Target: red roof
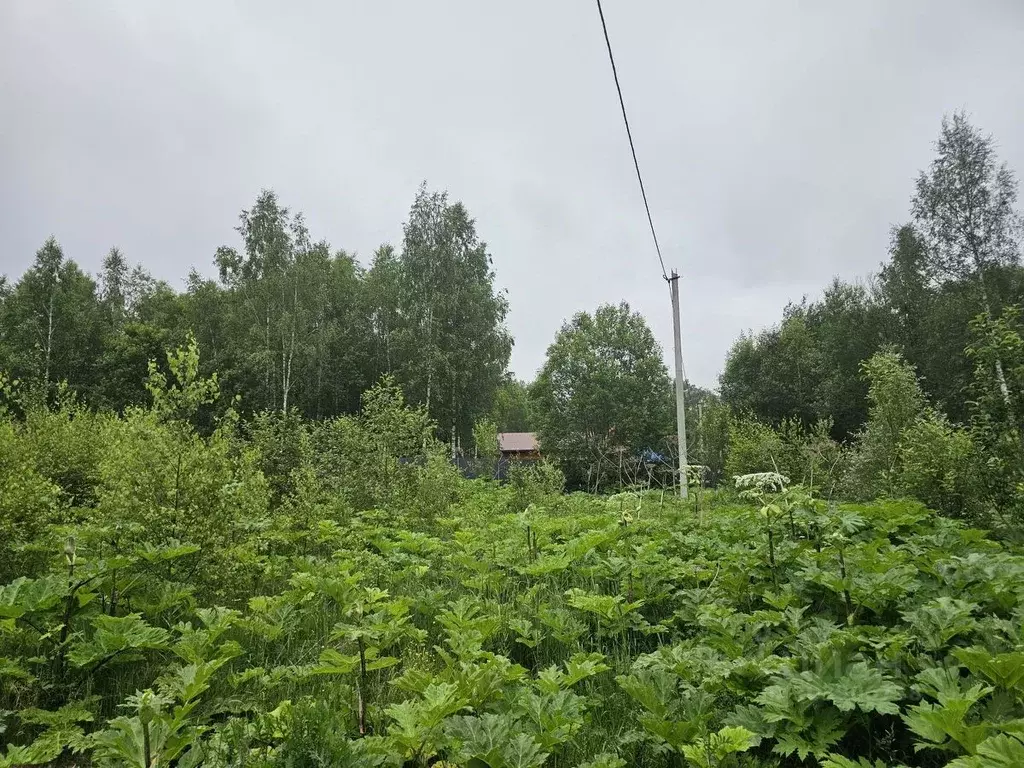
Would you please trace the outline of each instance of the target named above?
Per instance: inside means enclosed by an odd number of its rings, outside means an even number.
[[[536,433],[530,432],[507,432],[498,434],[498,444],[500,452],[530,452],[539,451],[539,444]]]

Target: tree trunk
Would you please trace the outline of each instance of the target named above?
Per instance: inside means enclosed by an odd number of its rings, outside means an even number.
[[[1005,376],[1001,357],[997,355],[995,362],[995,370],[997,382],[1001,395],[1006,406],[1011,412],[1011,416],[1013,410],[1009,391]],[[982,291],[986,314],[991,318],[994,318],[983,281],[982,282]]]
[[[292,349],[287,353],[287,358],[282,360],[282,413],[286,414],[288,410],[288,402],[291,383],[291,370],[294,348],[294,328],[292,334]]]
[[[56,294],[56,287],[54,287],[50,294],[50,298],[47,310],[47,319],[48,323],[46,345],[45,350],[44,381],[47,392],[49,390],[52,350],[52,343],[54,328],[54,309]]]
[[[316,401],[315,410],[316,418],[319,422],[321,418],[323,370],[323,344],[321,337],[317,344],[317,364],[316,387]]]
[[[1010,395],[1006,381],[1001,357],[997,356],[995,363],[995,369],[996,377],[1000,392],[1005,404],[1011,415],[1015,419]],[[980,259],[975,253],[975,265],[978,272],[979,283],[982,293],[985,312],[989,318],[994,318],[982,264]]]
[[[427,323],[427,358],[426,362],[427,368],[427,380],[425,404],[428,415],[430,414],[432,384],[433,376],[433,344],[432,329],[433,307],[428,308]]]
[[[274,396],[271,390],[271,377],[270,368],[273,363],[272,350],[270,339],[270,304],[268,300],[266,309],[265,320],[265,341],[266,359],[264,365],[264,378],[265,394],[269,399],[269,404],[272,405],[275,400]]]
[[[296,340],[295,317],[293,314],[291,328],[290,339],[286,354],[284,349],[282,349],[282,413],[287,413],[289,396],[292,383],[292,364],[294,357]]]

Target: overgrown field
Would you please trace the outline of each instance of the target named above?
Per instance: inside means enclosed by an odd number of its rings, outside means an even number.
[[[267,414],[245,423],[229,408],[217,410],[217,381],[198,378],[195,350],[181,350],[169,359],[171,377],[150,371],[151,406],[117,415],[89,411],[67,397],[45,406],[0,385],[0,571],[0,766],[43,764],[117,766],[313,766],[438,765],[507,768],[550,766],[946,766],[1024,766],[1024,557],[979,532],[908,501],[834,505],[780,485],[778,475],[746,476],[747,491],[701,492],[685,504],[656,490],[603,497],[561,493],[559,472],[545,465],[515,472],[507,487],[461,479],[432,437],[435,425],[388,381],[364,394],[361,414],[317,423]]]
[[[61,760],[78,765],[424,765],[440,759],[453,766],[628,765],[855,765],[842,757],[873,759],[872,765],[947,765],[1023,765],[1024,664],[1020,603],[1024,559],[916,505],[896,502],[834,507],[785,499],[773,512],[773,554],[769,553],[765,516],[754,506],[705,498],[699,511],[657,494],[551,497],[523,512],[509,512],[516,491],[466,483],[450,513],[426,524],[380,511],[353,514],[343,522],[323,520],[281,589],[264,589],[278,577],[252,579],[248,600],[232,596],[230,608],[196,600],[219,581],[188,544],[106,553],[99,541],[71,543],[49,572],[16,579],[0,591],[0,668],[7,746],[4,766]]]

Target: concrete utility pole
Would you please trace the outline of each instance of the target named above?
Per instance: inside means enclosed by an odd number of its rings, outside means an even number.
[[[681,339],[680,306],[678,282],[679,276],[677,272],[673,270],[669,279],[673,317],[676,413],[680,484],[680,497],[686,499],[688,495],[687,453],[685,412],[683,364]]]

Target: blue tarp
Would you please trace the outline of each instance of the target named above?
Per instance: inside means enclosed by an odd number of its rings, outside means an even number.
[[[668,458],[649,449],[646,449],[640,453],[639,459],[646,463],[666,463]]]

